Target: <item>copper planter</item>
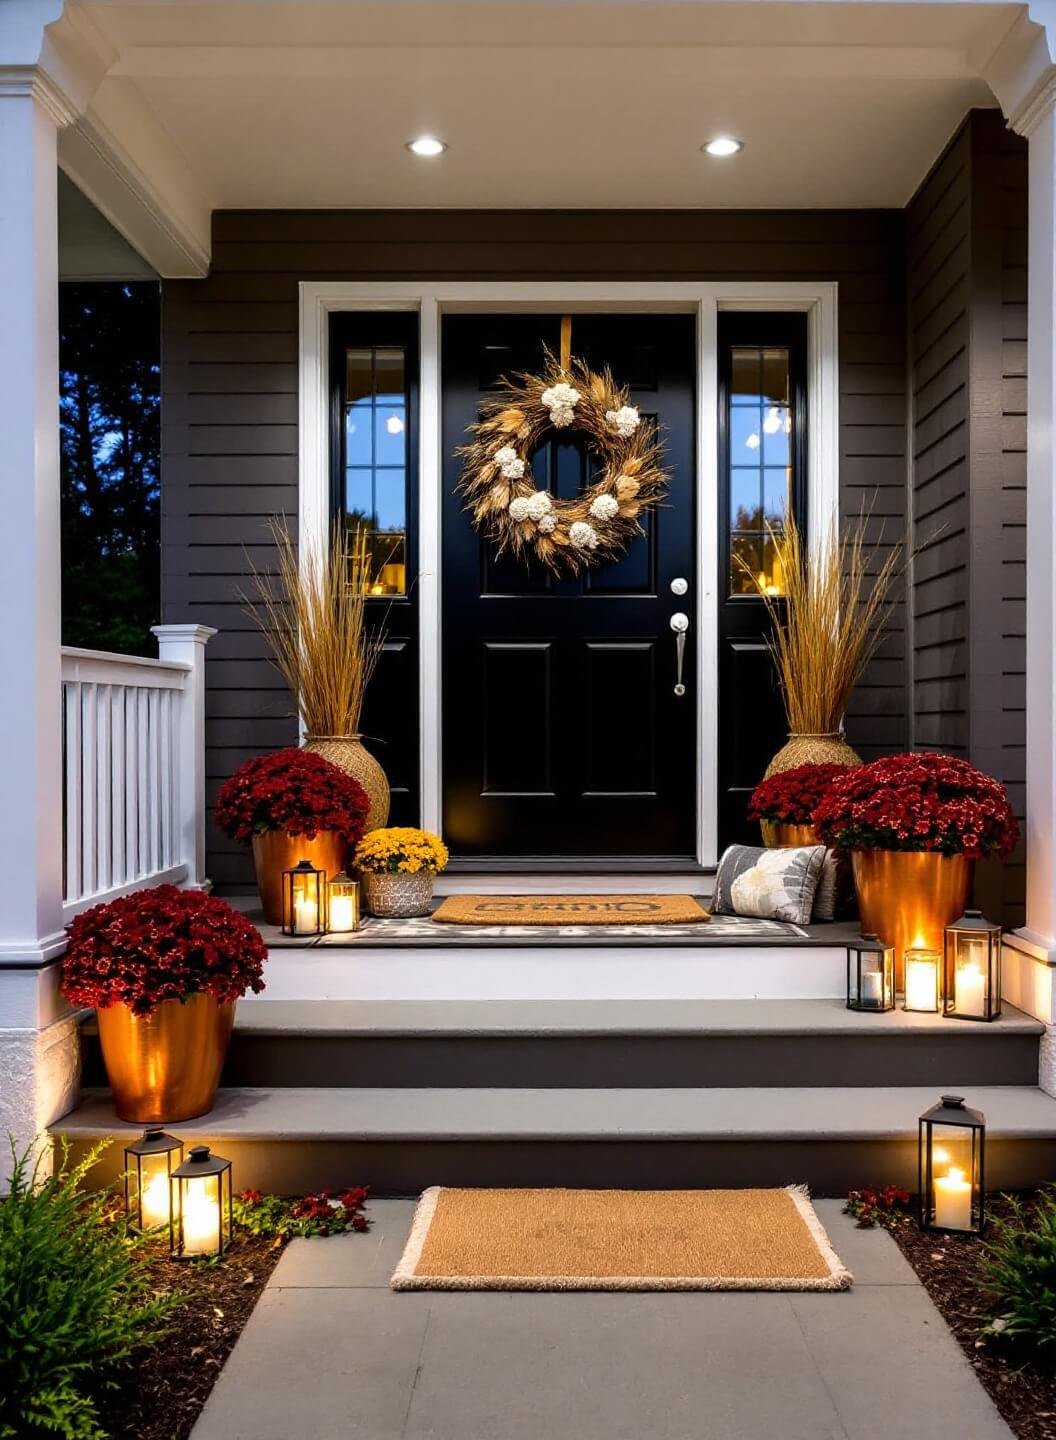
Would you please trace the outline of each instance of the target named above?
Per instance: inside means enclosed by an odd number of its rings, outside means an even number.
[[[347,846],[344,838],[333,832],[321,832],[312,839],[302,836],[290,835],[282,831],[270,831],[253,836],[252,845],[258,890],[267,923],[279,926],[282,922],[282,872],[307,858],[314,867],[325,872],[328,879],[345,868]]]
[[[943,951],[943,932],[967,907],[972,885],[974,863],[963,855],[945,856],[932,852],[873,850],[853,850],[851,855],[853,874],[863,932],[872,932],[895,949],[896,987],[902,988],[905,950],[921,947]]]
[[[797,824],[773,822],[762,820],[760,824],[764,846],[768,848],[795,848],[816,845],[820,843],[812,824]]]
[[[199,992],[184,1000],[165,1000],[148,1016],[136,1016],[128,1005],[119,1003],[97,1010],[100,1043],[116,1112],[121,1120],[142,1124],[178,1123],[207,1113],[212,1109],[233,1026],[236,1001],[218,1002],[213,996]]]

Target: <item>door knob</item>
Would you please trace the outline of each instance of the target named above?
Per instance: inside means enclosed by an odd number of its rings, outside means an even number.
[[[675,696],[681,698],[686,694],[686,688],[682,680],[683,673],[686,636],[690,622],[687,614],[680,612],[676,612],[670,616],[669,625],[675,635],[676,647],[676,682],[674,688]]]
[[[673,594],[680,597],[686,595],[689,587],[687,579],[681,577],[675,577],[670,583],[670,589]]]

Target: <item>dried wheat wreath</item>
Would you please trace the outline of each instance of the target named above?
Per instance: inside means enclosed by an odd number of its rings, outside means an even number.
[[[617,385],[608,369],[598,374],[577,359],[561,363],[547,351],[544,373],[503,378],[495,395],[482,404],[478,421],[468,428],[474,441],[458,450],[464,464],[459,482],[476,529],[503,551],[510,550],[519,557],[532,554],[556,573],[574,575],[620,557],[634,535],[641,533],[641,516],[660,502],[666,490],[666,476],[660,465],[662,450],[653,421],[641,418],[626,388]],[[572,500],[560,500],[535,487],[528,463],[534,450],[551,431],[574,428],[586,436],[588,447],[603,463],[600,478]]]

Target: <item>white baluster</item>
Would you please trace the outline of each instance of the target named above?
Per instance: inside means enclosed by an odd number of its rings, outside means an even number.
[[[79,899],[83,893],[81,861],[82,818],[81,813],[82,779],[81,768],[81,688],[78,682],[64,684],[65,776],[65,842],[64,899],[69,902]]]

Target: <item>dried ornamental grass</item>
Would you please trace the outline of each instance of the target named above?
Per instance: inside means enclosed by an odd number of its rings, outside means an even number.
[[[273,519],[268,523],[278,554],[277,575],[262,575],[247,558],[255,594],[239,594],[247,613],[265,634],[274,663],[294,698],[309,736],[349,736],[358,734],[366,690],[384,647],[384,625],[372,632],[367,628],[366,597],[373,579],[365,529],[357,529],[350,536],[335,526],[328,549],[310,554],[300,564],[292,536],[284,520]]]
[[[663,498],[667,480],[661,465],[663,450],[653,421],[641,418],[629,401],[629,391],[615,382],[610,371],[592,372],[581,360],[572,360],[566,369],[547,351],[544,372],[503,378],[495,395],[482,403],[479,419],[468,429],[475,439],[457,452],[464,462],[459,486],[478,532],[496,545],[500,554],[508,550],[518,557],[533,554],[555,573],[575,576],[592,567],[618,559],[635,536],[642,533],[641,516]],[[529,464],[533,451],[557,429],[573,428],[585,436],[589,450],[601,461],[601,476],[572,500],[558,500],[536,489]],[[556,420],[553,405],[544,402],[544,394],[555,387],[570,387],[576,398],[573,408]]]
[[[771,533],[785,580],[784,595],[777,597],[767,594],[751,574],[772,622],[771,649],[776,666],[791,734],[822,735],[839,733],[850,698],[881,638],[889,607],[887,596],[892,581],[901,568],[903,547],[897,543],[872,574],[869,563],[877,550],[865,542],[866,514],[861,516],[852,530],[841,540],[833,523],[819,552],[812,555],[793,517],[788,515],[783,533]]]

